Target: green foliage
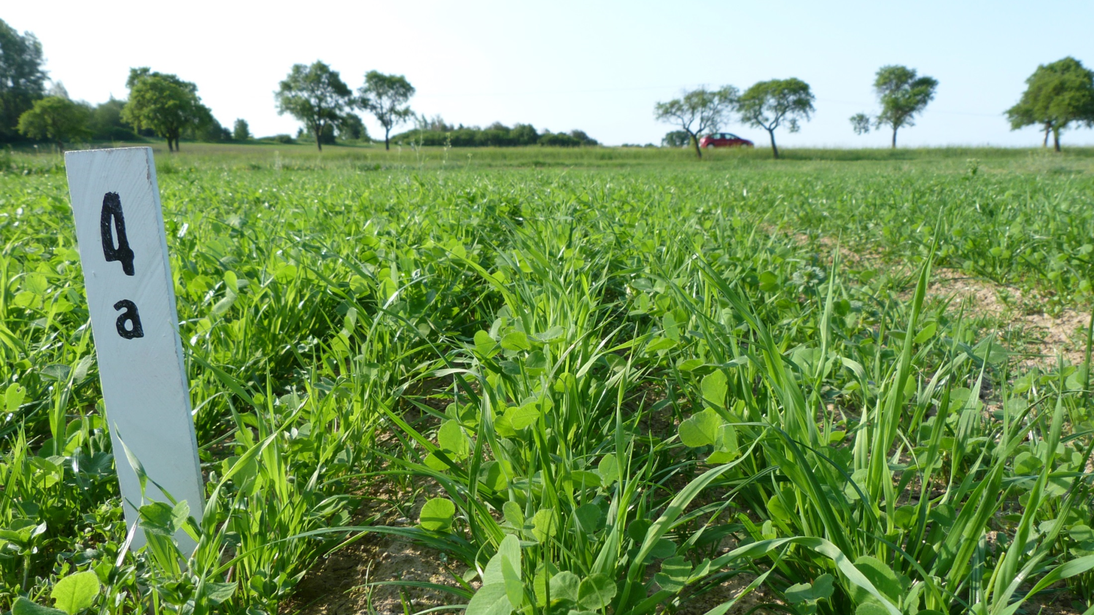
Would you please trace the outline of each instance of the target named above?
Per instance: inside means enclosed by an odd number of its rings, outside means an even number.
[[[733,109],[739,97],[739,91],[732,86],[724,86],[717,90],[708,90],[705,86],[689,92],[683,92],[681,97],[667,102],[660,102],[655,105],[655,118],[660,121],[679,125],[682,130],[689,135],[694,145],[696,156],[701,159],[702,154],[698,145],[699,134],[717,131]]]
[[[420,524],[423,529],[436,532],[446,532],[451,530],[453,521],[453,517],[456,511],[455,506],[450,500],[442,498],[434,498],[425,503],[420,514]]]
[[[232,139],[238,141],[248,141],[252,139],[252,134],[250,133],[249,126],[246,120],[240,118],[235,121],[232,132]]]
[[[32,139],[49,140],[56,144],[59,150],[63,150],[65,142],[86,138],[91,135],[88,125],[91,112],[87,106],[56,96],[49,96],[36,101],[31,109],[23,113],[19,118],[18,129],[20,133]]]
[[[50,596],[55,602],[56,608],[51,608],[39,605],[21,597],[17,598],[12,609],[13,615],[76,615],[92,606],[100,592],[101,584],[99,579],[94,571],[89,570],[71,574],[61,579],[56,583],[51,591]]]
[[[398,166],[401,154],[345,148],[318,159],[304,147],[255,145],[234,157],[177,156],[159,180],[208,501],[201,525],[183,504],[146,503],[141,509],[150,544],[129,551],[72,229],[64,175],[57,172],[0,173],[0,281],[0,429],[0,607],[21,613],[50,608],[102,612],[284,612],[309,565],[363,534],[412,541],[440,553],[459,575],[445,590],[471,613],[733,611],[737,596],[710,603],[728,577],[745,578],[787,609],[810,614],[1008,612],[1063,591],[1089,609],[1094,578],[1089,474],[1091,407],[1081,363],[1059,363],[1030,352],[1013,319],[935,295],[954,274],[1034,300],[1047,315],[1090,303],[1094,222],[1089,154],[1079,149],[1063,158],[1008,151],[872,152],[851,165],[833,159],[862,152],[788,152],[778,171],[749,154],[715,152],[701,170],[682,151],[645,152],[476,150],[474,155],[497,165],[561,159],[566,169]],[[173,542],[179,530],[199,539],[192,559]],[[31,170],[37,157],[15,153],[10,164]]]
[[[89,570],[68,575],[56,583],[51,591],[51,596],[56,602],[56,607],[69,615],[75,615],[81,611],[91,607],[100,592],[100,582],[94,571]]]
[[[195,84],[181,80],[176,75],[154,72],[147,68],[133,68],[130,72],[127,82],[129,97],[121,112],[122,119],[138,130],[147,128],[167,140],[169,151],[179,151],[179,137],[186,131],[195,132],[207,127],[213,121],[209,109],[202,104]]]
[[[336,132],[338,138],[344,141],[365,142],[371,141],[366,128],[359,116],[353,113],[346,113],[339,121],[337,125]]]
[[[665,147],[673,147],[680,148],[688,146],[691,140],[691,136],[684,130],[675,130],[667,133],[663,138],[661,144]]]
[[[332,124],[325,124],[322,130],[322,134],[317,137],[303,128],[299,129],[296,136],[296,140],[310,141],[314,141],[322,145],[332,145],[336,143],[335,132],[335,126]]]
[[[459,126],[454,128],[442,123],[424,124],[420,128],[392,136],[392,140],[399,143],[403,142],[418,143],[427,146],[460,147],[513,147],[533,145],[539,145],[551,147],[578,147],[599,145],[598,141],[588,136],[584,131],[575,129],[569,133],[552,133],[546,130],[541,134],[530,124],[517,124],[511,127],[496,122],[484,128]]]
[[[197,124],[186,130],[183,135],[189,138],[200,141],[210,143],[224,142],[232,140],[233,136],[231,131],[222,125],[213,117],[208,109],[205,108],[200,111],[200,118]]]
[[[328,132],[326,126],[333,126],[339,122],[347,109],[351,104],[352,91],[341,79],[339,73],[321,61],[317,61],[310,66],[295,63],[286,79],[280,82],[279,89],[275,94],[278,115],[288,113],[304,124],[305,130],[316,139],[317,148],[322,151],[321,137]]]
[[[851,124],[856,135],[861,135],[869,133],[871,126],[871,119],[865,113],[858,113],[850,117]]]
[[[41,44],[31,32],[25,32],[21,35],[2,20],[0,20],[0,142],[12,140],[18,136],[16,132],[19,118],[32,107],[34,101],[45,94],[45,82],[48,74],[42,69],[45,62]]]
[[[11,611],[12,615],[69,615],[64,611],[39,605],[21,596],[15,600]]]
[[[546,132],[538,137],[537,143],[544,146],[565,147],[594,146],[600,144],[596,140],[591,138],[583,131],[574,129],[569,133],[554,133]]]
[[[780,157],[775,142],[774,131],[784,122],[790,132],[798,132],[800,120],[808,121],[814,110],[813,103],[814,97],[808,84],[796,78],[758,82],[741,94],[736,102],[736,109],[743,121],[751,126],[764,129],[769,132],[774,158]]]
[[[364,78],[365,83],[358,91],[359,96],[358,105],[363,109],[373,114],[385,131],[385,149],[390,149],[390,134],[393,127],[413,117],[413,113],[406,104],[415,93],[415,88],[401,75],[387,75],[374,70],[367,72]]]
[[[89,120],[88,127],[91,133],[90,138],[94,140],[105,141],[137,141],[141,139],[122,118],[122,111],[125,105],[125,101],[115,99],[111,97],[108,101],[96,105],[92,110]]]
[[[1050,132],[1054,135],[1054,150],[1060,151],[1059,134],[1073,124],[1094,126],[1094,71],[1087,69],[1077,60],[1070,56],[1047,65],[1042,65],[1026,80],[1027,88],[1018,103],[1005,112],[1013,130],[1035,124],[1045,131],[1045,146]]]
[[[897,132],[900,128],[914,126],[914,117],[922,112],[935,95],[939,81],[927,76],[918,77],[916,70],[898,65],[888,65],[880,68],[875,77],[874,88],[882,107],[881,112],[873,119],[874,127],[888,126],[893,129],[891,146],[895,149]],[[869,120],[865,114],[860,113],[851,117],[851,123],[856,134],[865,134],[869,129]]]

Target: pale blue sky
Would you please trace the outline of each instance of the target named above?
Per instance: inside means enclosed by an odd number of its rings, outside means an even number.
[[[876,112],[877,104],[871,85],[878,66],[900,63],[940,80],[937,96],[914,126],[899,132],[898,145],[1040,145],[1040,135],[1033,128],[1012,132],[1001,113],[1016,102],[1035,67],[1070,55],[1094,68],[1094,2],[1073,0],[944,2],[673,1],[429,2],[207,2],[164,3],[124,0],[99,3],[63,1],[9,3],[0,14],[14,29],[34,32],[43,44],[50,76],[63,82],[72,97],[93,102],[126,95],[125,82],[130,66],[147,66],[195,82],[203,99],[224,126],[244,117],[255,134],[295,133],[298,124],[290,117],[276,115],[272,93],[294,63],[328,62],[356,90],[368,70],[404,74],[419,92],[410,103],[415,111],[465,125],[524,122],[559,132],[579,128],[606,144],[658,142],[671,127],[653,120],[653,104],[675,97],[685,88],[730,84],[742,89],[762,79],[797,77],[810,84],[817,99],[815,117],[796,134],[775,133],[784,146],[887,146],[889,133],[854,136],[847,118],[858,111]],[[733,122],[722,127],[767,146],[767,133]],[[1066,132],[1062,143],[1094,145],[1094,129]],[[374,138],[383,134],[371,117],[363,116]]]

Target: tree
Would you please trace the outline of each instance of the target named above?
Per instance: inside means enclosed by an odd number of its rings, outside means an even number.
[[[359,116],[353,113],[345,113],[336,126],[337,137],[345,141],[369,141],[367,130]]]
[[[91,131],[91,138],[95,140],[113,141],[117,140],[128,141],[136,140],[140,138],[123,120],[121,114],[126,102],[111,97],[108,101],[101,103],[95,107],[90,118],[89,127]]]
[[[922,112],[930,101],[934,98],[938,83],[936,79],[926,76],[918,77],[916,70],[897,65],[888,65],[880,68],[876,74],[874,88],[882,107],[882,112],[873,120],[876,128],[887,125],[892,128],[892,148],[896,147],[897,131],[903,126],[914,127],[914,116]],[[860,113],[850,118],[856,134],[863,134],[869,131],[869,122],[865,115]]]
[[[893,128],[892,147],[896,148],[896,137],[898,129],[904,126],[914,127],[914,116],[923,111],[928,103],[934,98],[938,83],[936,79],[926,76],[918,77],[916,71],[902,66],[883,66],[878,72],[874,86],[882,105],[882,110],[877,119],[878,126],[889,125]]]
[[[61,81],[51,82],[50,87],[46,91],[46,96],[55,96],[70,100],[67,90]]]
[[[539,135],[533,125],[529,124],[518,123],[513,128],[510,134],[514,145],[521,146],[535,145],[538,141]]]
[[[185,128],[181,134],[182,137],[197,141],[206,142],[221,142],[231,140],[232,134],[230,130],[224,127],[217,121],[208,108],[203,105],[198,110],[196,121]]]
[[[232,131],[220,124],[209,112],[202,118],[197,126],[189,129],[184,133],[188,138],[192,138],[198,141],[207,142],[224,142],[231,141],[233,137]]]
[[[685,147],[690,144],[690,137],[687,132],[680,130],[675,130],[667,133],[663,138],[661,144],[665,147],[669,147],[678,148]]]
[[[691,140],[697,157],[701,158],[701,152],[698,143],[700,133],[717,131],[738,98],[738,90],[732,86],[725,86],[717,90],[707,90],[704,86],[690,92],[684,92],[681,98],[655,104],[655,118],[664,122],[678,124]]]
[[[853,116],[850,119],[854,132],[858,135],[862,135],[868,133],[870,130],[871,120],[869,116],[864,113],[858,113]]]
[[[252,137],[250,132],[248,123],[243,119],[237,119],[234,124],[232,134],[232,138],[237,141],[249,141]]]
[[[578,129],[570,130],[569,136],[578,141],[583,146],[595,146],[600,145],[598,141],[588,136],[586,132]]]
[[[359,103],[362,108],[372,113],[385,129],[385,150],[389,149],[390,132],[393,127],[405,121],[413,115],[410,109],[406,104],[416,91],[403,75],[386,75],[374,70],[368,72],[365,76],[365,85],[358,90],[360,96]]]
[[[329,133],[327,126],[332,126],[338,122],[351,101],[352,91],[341,79],[339,73],[321,61],[317,61],[310,66],[295,63],[286,79],[280,82],[279,89],[275,94],[278,115],[288,113],[304,124],[306,132],[314,136],[318,150],[322,152],[322,135]]]
[[[91,111],[87,104],[80,104],[59,96],[49,96],[35,101],[32,107],[21,115],[17,127],[18,131],[26,137],[52,141],[60,151],[64,151],[64,142],[89,137],[91,133],[88,127]]]
[[[212,118],[211,112],[202,104],[194,83],[181,80],[176,75],[153,72],[147,67],[131,69],[127,83],[129,98],[122,110],[122,119],[138,130],[145,128],[150,129],[157,135],[167,140],[170,152],[179,152],[179,139],[183,131],[197,132],[206,127]]]
[[[756,83],[741,95],[737,102],[737,109],[743,121],[754,127],[766,129],[769,133],[774,159],[780,157],[773,132],[784,122],[791,133],[799,131],[799,120],[808,121],[815,110],[813,105],[814,97],[808,84],[796,78],[790,78],[783,80],[773,80]]]
[[[336,144],[335,133],[335,125],[331,123],[326,123],[323,128],[323,133],[319,136],[318,140],[319,144],[332,145]],[[296,137],[299,140],[316,140],[315,136],[307,130],[299,128]]]
[[[0,20],[0,140],[7,140],[15,137],[20,116],[32,107],[35,100],[42,98],[45,92],[44,88],[47,75],[42,68],[44,61],[41,44],[31,32],[25,32],[21,35],[2,20]]]
[[[449,132],[455,129],[453,126],[445,122],[440,114],[430,118],[423,114],[416,121],[420,130],[430,131]],[[514,130],[522,125],[518,124]]]
[[[1071,124],[1094,126],[1094,71],[1087,69],[1077,60],[1070,56],[1047,65],[1040,65],[1026,81],[1027,88],[1018,103],[1005,112],[1013,130],[1032,125],[1038,125],[1045,133],[1043,146],[1047,146],[1049,133],[1053,134],[1055,151],[1060,151],[1059,134]]]

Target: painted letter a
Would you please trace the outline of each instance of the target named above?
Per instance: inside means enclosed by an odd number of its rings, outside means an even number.
[[[114,304],[114,310],[125,310],[122,314],[118,316],[116,323],[116,328],[118,333],[122,338],[131,339],[143,337],[143,328],[141,323],[137,307],[131,300],[121,300]]]

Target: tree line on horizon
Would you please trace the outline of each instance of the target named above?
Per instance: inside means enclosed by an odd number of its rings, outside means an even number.
[[[178,152],[181,138],[210,142],[225,141],[248,141],[254,138],[246,121],[238,118],[231,130],[221,126],[199,96],[197,84],[145,67],[131,68],[126,84],[129,94],[126,100],[112,99],[98,105],[71,100],[62,83],[48,80],[41,44],[31,32],[20,34],[0,19],[0,142],[16,142],[23,138],[50,142],[62,151],[66,143],[91,140],[108,141],[127,141],[156,136],[166,140],[169,152]],[[277,113],[291,115],[303,124],[295,137],[313,139],[318,149],[335,141],[371,142],[357,109],[371,113],[383,127],[385,148],[390,149],[392,129],[412,119],[416,125],[412,137],[405,133],[395,137],[423,144],[470,146],[540,145],[552,146],[598,145],[580,129],[567,133],[538,132],[528,124],[519,124],[511,129],[497,122],[484,129],[472,127],[453,128],[437,118],[431,123],[415,115],[406,104],[416,91],[403,75],[386,75],[374,70],[365,74],[363,86],[354,93],[330,66],[318,61],[310,65],[295,64],[274,94]],[[288,134],[268,138],[278,142],[294,142]],[[438,140],[437,131],[446,134]]]
[[[247,141],[253,138],[246,120],[237,119],[231,130],[220,125],[200,99],[197,86],[174,75],[155,72],[146,67],[130,69],[127,100],[111,100],[95,105],[70,99],[62,83],[48,79],[41,44],[30,31],[21,35],[0,19],[0,142],[15,142],[24,138],[50,142],[63,150],[65,142],[133,140],[155,136],[166,139],[170,151],[177,151],[180,138],[208,141]],[[371,141],[357,110],[371,113],[384,129],[385,148],[389,150],[394,128],[412,121],[414,128],[395,135],[395,141],[434,146],[568,146],[599,145],[581,129],[565,133],[539,132],[528,123],[509,127],[496,122],[487,127],[453,127],[439,118],[429,119],[412,112],[408,104],[416,89],[402,76],[369,71],[355,94],[327,64],[317,61],[310,65],[296,64],[274,94],[277,113],[291,115],[303,124],[296,138],[314,139],[318,149],[339,139],[346,141]],[[762,81],[742,92],[730,85],[714,90],[701,87],[672,100],[655,104],[655,118],[680,127],[666,135],[662,145],[692,144],[700,159],[699,135],[715,132],[735,113],[743,124],[768,131],[774,158],[780,157],[774,132],[782,126],[793,133],[812,118],[815,98],[808,84],[796,78]],[[1013,131],[1033,124],[1044,132],[1043,148],[1051,134],[1056,152],[1061,150],[1060,133],[1077,126],[1094,127],[1094,72],[1070,56],[1035,69],[1018,103],[1003,112]],[[891,145],[895,148],[899,129],[911,126],[935,95],[939,81],[904,66],[890,65],[879,68],[873,86],[882,110],[874,116],[858,113],[849,119],[856,135],[885,127],[892,129]],[[276,135],[273,140],[292,143],[290,135]]]
[[[810,120],[815,110],[813,103],[815,99],[808,84],[796,77],[758,82],[743,93],[729,84],[713,91],[704,87],[684,92],[680,98],[655,104],[655,119],[679,126],[679,130],[670,131],[661,142],[669,146],[693,146],[697,157],[701,158],[700,134],[716,132],[736,112],[742,124],[768,131],[774,158],[779,158],[774,131],[784,124],[789,132],[798,132],[801,122]],[[1034,124],[1045,132],[1043,147],[1047,147],[1049,134],[1053,135],[1055,152],[1061,151],[1059,135],[1071,126],[1094,127],[1094,71],[1086,68],[1076,59],[1069,56],[1047,65],[1040,65],[1026,81],[1027,87],[1019,102],[1004,112],[1012,131]],[[914,120],[935,97],[938,81],[930,76],[919,76],[916,70],[901,65],[886,65],[877,70],[873,86],[882,110],[872,117],[862,112],[849,117],[854,132],[860,135],[886,126],[892,130],[891,147],[896,148],[898,130],[914,126]]]
[[[538,145],[562,147],[596,146],[600,143],[588,135],[585,131],[576,129],[567,133],[545,130],[541,132],[530,124],[518,123],[511,127],[497,121],[485,127],[459,125],[455,126],[446,122],[439,115],[432,118],[418,117],[414,119],[415,127],[392,137],[395,141],[427,146],[454,147],[509,147]]]
[[[385,149],[390,149],[393,129],[408,122],[415,123],[414,129],[393,136],[396,142],[407,142],[420,145],[473,147],[480,146],[517,146],[522,145],[567,146],[598,145],[596,141],[580,130],[563,133],[539,132],[529,124],[517,124],[512,129],[496,121],[485,129],[477,127],[451,126],[438,116],[432,119],[417,116],[407,104],[416,91],[403,75],[386,75],[373,70],[365,75],[365,84],[354,94],[337,72],[319,60],[310,65],[295,64],[288,77],[281,82],[275,95],[278,113],[291,115],[303,124],[309,134],[315,135],[317,148],[321,151],[324,139],[319,136],[330,132],[333,127],[355,118],[354,110],[358,109],[370,112],[383,127]]]

